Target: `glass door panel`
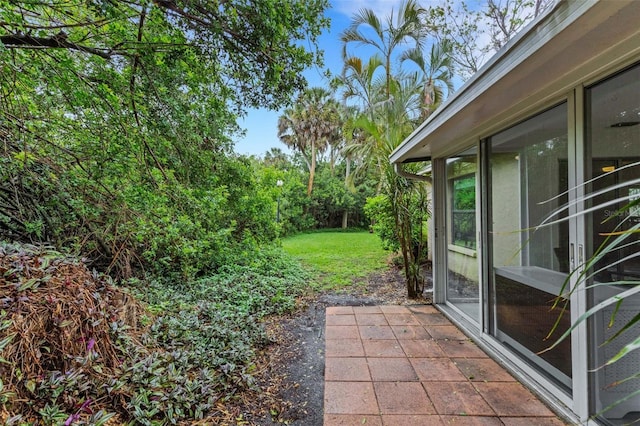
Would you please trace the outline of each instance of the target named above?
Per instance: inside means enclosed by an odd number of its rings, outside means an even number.
[[[477,149],[474,148],[447,160],[446,167],[447,195],[447,293],[447,302],[453,305],[476,322],[480,322],[479,274],[477,248],[476,216],[477,162]]]
[[[490,298],[492,307],[493,331],[497,338],[517,353],[532,366],[566,389],[571,389],[572,362],[570,338],[553,350],[539,354],[549,347],[554,338],[570,327],[570,307],[568,302],[557,333],[550,339],[546,338],[559,316],[560,309],[551,310],[552,305],[560,294],[569,272],[569,226],[566,221],[554,225],[537,228],[554,211],[567,203],[568,175],[568,154],[567,105],[564,103],[490,138],[489,142],[490,160],[490,198],[491,274]]]
[[[586,150],[585,167],[587,171],[587,194],[600,194],[588,199],[586,205],[594,210],[586,217],[587,235],[587,257],[601,250],[602,258],[591,271],[592,275],[588,281],[590,290],[588,294],[591,306],[640,285],[640,234],[627,232],[640,227],[640,208],[624,209],[630,202],[640,198],[640,66],[636,66],[586,90]],[[640,312],[640,296],[636,295],[625,299],[615,313],[616,305],[608,307],[594,315],[589,322],[590,348],[590,360],[591,414],[601,413],[600,420],[607,424],[626,424],[640,420],[640,395],[621,401],[640,388],[640,378],[629,380],[625,379],[640,372],[640,351],[634,351],[610,366],[603,367],[607,360],[616,355],[620,349],[640,335],[640,325],[635,325],[609,343],[604,343]],[[622,239],[618,245],[610,246],[616,237]]]

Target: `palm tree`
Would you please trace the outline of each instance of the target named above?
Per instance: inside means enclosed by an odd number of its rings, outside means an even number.
[[[397,175],[388,158],[393,151],[411,132],[417,125],[420,108],[420,100],[422,88],[421,80],[417,73],[402,75],[402,80],[392,79],[390,86],[390,95],[387,101],[377,106],[374,117],[362,113],[355,121],[352,126],[360,131],[359,137],[354,139],[346,150],[346,155],[354,155],[368,160],[360,163],[353,175],[361,174],[371,165],[376,165],[380,171],[379,190],[389,199],[395,223],[395,232],[403,259],[406,282],[409,297],[416,297],[419,293],[420,278],[418,268],[421,256],[412,250],[414,229],[423,220],[412,217],[411,203],[424,194],[422,182],[412,181]]]
[[[278,120],[278,136],[283,143],[301,153],[308,167],[309,175],[307,190],[307,195],[310,196],[312,191],[318,154],[323,152],[339,135],[341,126],[337,103],[327,89],[316,87],[303,92],[294,106],[285,110],[284,114]]]
[[[383,61],[383,66],[385,70],[385,94],[387,98],[390,96],[392,75],[391,62],[394,53],[410,39],[414,42],[416,48],[422,48],[426,37],[426,28],[421,22],[421,15],[426,14],[426,10],[419,6],[415,0],[406,0],[400,4],[399,11],[395,23],[393,10],[387,18],[385,24],[380,20],[373,10],[365,8],[355,14],[350,25],[340,36],[343,43],[343,58],[346,59],[350,57],[347,52],[347,45],[353,43],[360,45],[366,45],[374,47],[379,53]],[[369,37],[360,26],[366,26],[373,30],[376,37]]]
[[[420,77],[415,73],[400,75],[400,80],[394,78],[391,82],[389,98],[378,102],[370,101],[372,108],[355,117],[350,118],[347,123],[350,127],[350,132],[355,133],[359,136],[352,138],[345,149],[345,155],[366,160],[361,161],[354,172],[354,177],[365,173],[368,167],[373,166],[377,167],[380,173],[380,178],[377,192],[380,193],[386,182],[386,175],[385,170],[390,167],[388,157],[402,141],[417,125],[421,106],[420,95],[422,89]]]
[[[451,43],[446,40],[442,42],[431,46],[430,53],[428,58],[424,56],[421,50],[417,49],[412,49],[403,53],[400,58],[401,62],[410,61],[416,64],[424,75],[423,104],[422,119],[426,119],[442,102],[445,98],[445,94],[444,90],[446,87],[446,96],[449,96],[453,91],[453,63],[451,55],[452,47]]]
[[[289,165],[290,161],[288,155],[279,148],[273,147],[265,153],[263,161],[265,165],[275,167],[276,169],[285,170]]]
[[[426,38],[426,26],[421,24],[421,15],[427,12],[413,0],[408,0],[402,3],[395,21],[393,11],[383,23],[371,9],[363,9],[353,17],[351,25],[342,33],[344,69],[341,80],[346,88],[344,93],[346,98],[360,99],[363,110],[359,117],[348,121],[349,129],[353,137],[345,150],[345,156],[361,159],[352,176],[364,173],[368,167],[376,167],[380,173],[378,191],[388,198],[395,224],[394,232],[402,254],[409,298],[418,296],[419,280],[418,268],[420,259],[413,252],[413,237],[416,220],[412,215],[412,206],[420,196],[422,183],[410,181],[396,174],[388,159],[392,152],[417,125],[421,115],[426,79],[416,72],[410,74],[392,71],[392,59],[398,56],[399,50],[412,41],[418,51],[422,49]],[[377,52],[366,62],[359,58],[348,54],[347,46],[352,43],[374,47]],[[384,75],[377,72],[378,68],[384,69]]]
[[[384,83],[377,82],[374,78],[376,71],[383,66],[383,61],[379,54],[374,54],[364,65],[362,59],[356,56],[345,57],[342,75],[340,78],[340,83],[344,89],[343,93],[343,97],[345,101],[356,98],[360,101],[363,110],[373,114],[375,100],[380,98],[381,93],[380,89],[384,87]]]

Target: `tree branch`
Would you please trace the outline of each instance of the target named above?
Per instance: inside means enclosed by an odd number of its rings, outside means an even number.
[[[142,128],[142,127],[137,108],[135,98],[135,89],[136,83],[135,79],[138,67],[140,66],[140,58],[138,54],[133,56],[133,62],[130,81],[131,105],[135,120],[138,128]],[[167,176],[163,168],[155,154],[149,145],[143,134],[142,137],[142,143],[153,159],[156,166],[163,176],[166,182],[168,180]],[[143,29],[146,17],[146,8],[141,11],[138,27],[137,42],[142,43]]]
[[[99,49],[77,44],[67,40],[66,34],[61,32],[56,35],[51,37],[36,37],[19,33],[15,34],[0,36],[0,42],[8,48],[61,48],[79,51],[96,55],[105,59],[109,59],[115,55],[126,56],[123,52],[116,52],[111,50],[107,51],[103,49]]]

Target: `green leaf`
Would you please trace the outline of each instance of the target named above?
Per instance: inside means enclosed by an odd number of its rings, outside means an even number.
[[[613,357],[607,361],[605,365],[610,365],[616,362],[631,352],[635,350],[640,348],[640,336],[633,341],[626,345]]]
[[[37,383],[33,380],[31,379],[26,381],[25,386],[31,393],[35,393]]]
[[[0,351],[4,350],[4,349],[11,341],[17,334],[18,333],[13,333],[8,335],[0,341]]]
[[[24,282],[19,286],[17,290],[20,292],[30,289],[34,289],[38,287],[39,282],[39,278],[33,278]]]

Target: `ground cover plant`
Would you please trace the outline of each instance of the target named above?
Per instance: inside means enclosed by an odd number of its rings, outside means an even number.
[[[285,251],[294,257],[316,274],[325,289],[340,289],[352,284],[354,279],[363,277],[387,267],[390,253],[382,248],[378,236],[365,231],[353,232],[327,231],[300,234],[283,239],[282,244]]]
[[[295,305],[295,298],[304,290],[308,278],[298,265],[276,248],[266,248],[238,258],[236,263],[214,276],[179,285],[170,281],[133,281],[124,289],[115,287],[107,277],[88,270],[84,264],[51,248],[2,243],[0,247],[0,361],[0,420],[5,424],[106,424],[182,424],[204,419],[214,422],[224,404],[253,385],[255,353],[269,341],[262,325],[266,316],[291,310]]]

